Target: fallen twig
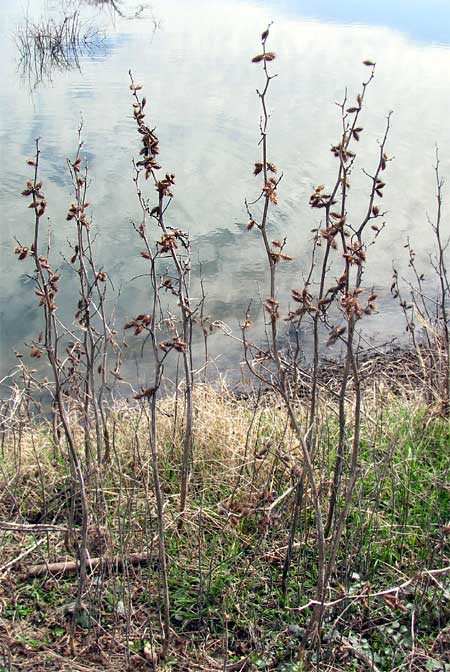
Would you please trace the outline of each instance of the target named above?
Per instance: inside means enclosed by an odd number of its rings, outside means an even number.
[[[153,565],[157,563],[157,557],[148,555],[148,553],[133,553],[122,559],[121,557],[109,558],[105,556],[101,557],[89,558],[87,561],[87,569],[93,571],[99,567],[104,567],[113,566],[118,569],[123,569],[127,564],[136,565],[143,564],[150,561]],[[62,561],[64,562],[46,563],[36,565],[32,565],[26,568],[19,577],[24,580],[49,573],[56,574],[72,574],[78,571],[79,565],[79,561]]]
[[[15,532],[21,532],[35,534],[53,532],[68,532],[67,527],[49,524],[28,524],[12,523],[4,521],[0,521],[0,530]]]
[[[306,610],[312,606],[321,604],[323,608],[329,608],[337,605],[345,601],[356,601],[363,599],[381,597],[396,593],[397,594],[416,581],[426,577],[432,578],[435,576],[443,575],[450,572],[450,565],[442,568],[431,570],[426,569],[414,575],[410,578],[397,586],[373,593],[365,592],[353,595],[349,594],[332,601],[322,603],[316,600],[311,600],[307,603],[299,607],[287,607],[290,611],[299,612]]]
[[[271,513],[282,501],[294,491],[296,486],[291,486],[285,491],[267,508],[267,512]]]
[[[30,554],[35,550],[43,543],[44,543],[45,539],[41,539],[35,544],[31,547],[27,549],[10,561],[3,565],[0,569],[0,575],[2,575]]]

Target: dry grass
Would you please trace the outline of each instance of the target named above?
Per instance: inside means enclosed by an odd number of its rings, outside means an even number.
[[[226,391],[199,386],[195,395],[195,440],[189,506],[179,529],[179,477],[182,455],[182,404],[172,397],[159,401],[161,478],[164,491],[173,641],[166,663],[159,661],[158,669],[176,670],[197,669],[302,669],[281,667],[294,659],[298,643],[295,627],[303,627],[305,613],[294,610],[307,602],[314,584],[314,555],[309,495],[305,500],[294,551],[294,561],[286,599],[281,597],[279,585],[293,503],[292,487],[301,456],[283,411],[268,394],[259,398],[238,399]],[[4,437],[1,462],[0,519],[11,522],[66,526],[72,514],[74,531],[38,533],[2,530],[0,565],[3,576],[0,598],[0,643],[12,658],[5,669],[123,669],[151,669],[159,649],[160,610],[158,573],[153,566],[126,566],[124,572],[110,565],[89,574],[85,602],[92,621],[77,629],[74,660],[65,668],[61,658],[69,653],[70,624],[63,607],[73,601],[74,578],[48,574],[29,581],[20,577],[29,564],[75,559],[78,527],[77,498],[62,447],[55,447],[50,422],[32,424],[18,412]],[[420,569],[443,566],[450,555],[442,529],[448,496],[449,466],[445,469],[444,449],[450,430],[447,419],[428,421],[419,395],[393,393],[386,381],[366,388],[364,407],[362,477],[344,537],[344,546],[329,596],[334,599],[341,590],[363,590],[352,576],[370,580],[373,590],[391,586]],[[111,464],[89,476],[87,490],[91,514],[89,553],[125,558],[139,550],[155,557],[157,545],[156,508],[152,486],[148,423],[145,406],[122,403],[111,409],[109,422],[113,445]],[[413,604],[417,626],[415,654],[438,659],[447,615],[439,588],[423,580],[412,592],[399,593],[399,608],[375,599],[370,613],[358,602],[331,609],[323,627],[340,631],[339,638],[324,644],[322,670],[362,669],[359,654],[375,641],[373,627],[386,628],[384,645],[393,647],[395,631],[387,632],[393,621],[409,627]],[[338,428],[333,395],[320,408],[321,451],[316,460],[318,481],[326,492]],[[431,607],[440,613],[438,624],[428,625],[426,614]],[[399,650],[411,656],[410,641],[404,631]],[[83,433],[71,419],[79,450],[83,450]],[[17,556],[32,549],[18,564],[9,565]],[[304,408],[300,400],[296,409],[302,419]],[[447,577],[441,576],[438,582],[445,588]]]

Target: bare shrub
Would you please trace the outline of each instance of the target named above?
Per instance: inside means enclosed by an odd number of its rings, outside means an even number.
[[[312,647],[320,643],[320,630],[326,596],[340,544],[343,528],[351,507],[353,495],[359,476],[361,405],[357,339],[357,327],[360,320],[374,311],[376,294],[365,289],[362,282],[368,247],[373,243],[383,226],[376,223],[384,214],[377,203],[382,197],[385,184],[381,176],[388,163],[385,147],[390,124],[390,114],[387,119],[385,135],[380,143],[379,158],[373,174],[368,174],[370,189],[365,215],[358,224],[348,217],[350,180],[356,158],[355,144],[363,131],[360,120],[367,89],[374,76],[375,64],[369,61],[363,63],[370,72],[354,102],[348,101],[347,94],[340,105],[342,134],[331,150],[338,163],[336,180],[328,191],[323,184],[316,187],[310,199],[310,206],[324,214],[314,239],[311,265],[304,286],[291,292],[295,307],[283,318],[291,323],[295,334],[293,347],[284,352],[280,344],[279,324],[283,316],[277,289],[277,270],[280,264],[289,262],[292,258],[286,251],[288,239],[270,240],[270,209],[278,205],[280,177],[269,157],[267,95],[274,76],[268,70],[276,55],[266,49],[270,26],[261,36],[262,52],[253,58],[253,62],[262,64],[265,85],[258,93],[261,104],[260,141],[261,158],[255,163],[254,174],[262,177],[263,185],[256,199],[246,205],[249,218],[248,229],[257,228],[261,235],[269,270],[269,289],[263,306],[267,316],[268,338],[264,348],[250,342],[247,333],[251,324],[248,314],[242,328],[247,364],[255,376],[281,397],[288,417],[302,450],[302,463],[298,465],[295,476],[296,500],[285,565],[285,581],[288,572],[299,512],[303,499],[306,481],[315,513],[317,560],[317,586],[313,614],[303,640],[303,647],[311,640]],[[329,488],[321,481],[318,462],[319,430],[318,400],[320,392],[318,374],[323,340],[320,325],[328,332],[327,345],[342,341],[345,353],[345,363],[341,378],[338,407],[339,437],[334,456],[333,478]],[[313,332],[313,358],[308,420],[304,423],[299,420],[293,387],[305,378],[301,367],[302,329],[306,321],[312,322]],[[351,409],[346,402],[351,378],[353,401]],[[335,277],[330,279],[330,266]]]
[[[408,239],[406,246],[409,256],[410,276],[401,281],[398,270],[394,269],[393,281],[391,291],[394,297],[399,301],[410,337],[420,365],[425,386],[428,391],[428,400],[433,407],[432,414],[447,416],[450,412],[450,351],[449,328],[450,321],[448,303],[450,295],[450,288],[447,267],[449,240],[443,229],[443,192],[444,182],[440,175],[438,150],[436,148],[436,161],[434,169],[436,184],[436,211],[432,220],[428,215],[428,222],[434,238],[435,251],[430,257],[431,276],[418,267],[412,241]],[[406,282],[407,299],[403,286]]]

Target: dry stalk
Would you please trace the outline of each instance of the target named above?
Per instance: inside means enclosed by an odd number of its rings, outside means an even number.
[[[35,216],[33,241],[30,247],[18,245],[16,252],[19,260],[25,260],[29,255],[33,259],[35,268],[35,293],[39,299],[39,304],[42,308],[44,317],[44,329],[38,340],[32,347],[32,357],[40,358],[45,351],[53,374],[54,398],[62,425],[68,449],[70,463],[74,473],[80,496],[81,514],[81,525],[79,549],[79,577],[75,613],[80,613],[83,593],[86,585],[87,539],[89,516],[83,469],[78,454],[63,393],[64,370],[59,354],[59,349],[61,337],[55,312],[57,307],[55,302],[60,274],[54,272],[49,263],[49,248],[43,253],[41,249],[41,221],[47,208],[47,204],[39,177],[39,166],[40,158],[39,139],[35,140],[36,149],[34,159],[27,161],[34,169],[33,179],[28,181],[22,195],[31,198],[30,206]]]
[[[434,254],[430,258],[430,264],[434,274],[433,282],[437,283],[437,289],[427,287],[425,274],[419,270],[416,259],[416,253],[409,238],[406,245],[408,253],[412,279],[404,279],[410,299],[406,299],[401,286],[398,271],[394,268],[391,290],[393,297],[398,299],[413,346],[421,366],[423,379],[427,389],[430,403],[435,405],[433,415],[449,416],[450,410],[450,353],[449,314],[448,303],[450,295],[450,287],[447,266],[449,239],[445,238],[442,230],[443,210],[443,190],[444,182],[440,175],[440,164],[438,151],[436,148],[436,162],[434,167],[436,186],[436,212],[433,220],[428,216],[428,222],[433,234],[435,246]]]

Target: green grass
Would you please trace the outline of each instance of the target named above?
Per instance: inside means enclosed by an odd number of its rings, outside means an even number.
[[[317,561],[314,512],[308,488],[299,517],[286,593],[282,595],[282,575],[293,505],[292,494],[267,516],[268,506],[292,484],[292,468],[302,460],[298,445],[290,431],[286,432],[283,411],[266,399],[248,437],[252,406],[205,390],[197,401],[194,461],[188,509],[182,529],[178,525],[178,485],[181,455],[181,428],[170,425],[171,399],[163,406],[160,457],[164,491],[172,629],[177,634],[163,670],[181,670],[184,659],[207,667],[214,659],[222,670],[224,656],[230,664],[246,659],[247,670],[302,670],[297,651],[311,610],[297,610],[315,596]],[[425,408],[395,397],[366,405],[362,429],[359,480],[345,527],[328,599],[365,592],[374,593],[398,584],[420,571],[449,564],[449,545],[443,529],[450,517],[449,461],[450,425],[447,419],[431,418]],[[444,638],[449,622],[449,577],[441,574],[436,582],[425,577],[411,584],[394,602],[379,598],[344,602],[327,610],[322,627],[321,670],[360,670],[362,664],[355,651],[370,657],[379,669],[387,672],[402,664],[412,652],[411,624],[414,619],[414,651],[420,664],[420,655],[446,663]],[[123,669],[126,649],[137,667],[144,662],[146,645],[158,648],[161,604],[159,573],[146,566],[88,577],[89,594],[85,600],[89,623],[77,630],[77,646],[88,662],[108,661],[108,669]],[[109,552],[116,555],[156,547],[156,512],[149,466],[146,426],[137,423],[131,409],[117,410],[113,464],[87,486],[93,523],[101,513],[101,524],[108,532]],[[48,428],[42,424],[22,433],[20,446],[8,443],[0,459],[3,476],[9,485],[0,501],[2,519],[40,515],[47,505],[49,522],[64,523],[67,510],[67,487],[70,475],[63,452],[55,454]],[[66,652],[70,624],[62,613],[77,593],[75,578],[47,577],[27,582],[12,574],[0,590],[1,615],[15,641],[14,656],[23,663],[24,656]],[[324,407],[316,463],[318,483],[323,487],[324,509],[337,443],[336,415]],[[58,561],[70,551],[60,534],[50,534],[48,540],[24,562]],[[8,532],[0,549],[0,566],[32,544],[30,537]],[[103,498],[97,496],[101,485]]]

